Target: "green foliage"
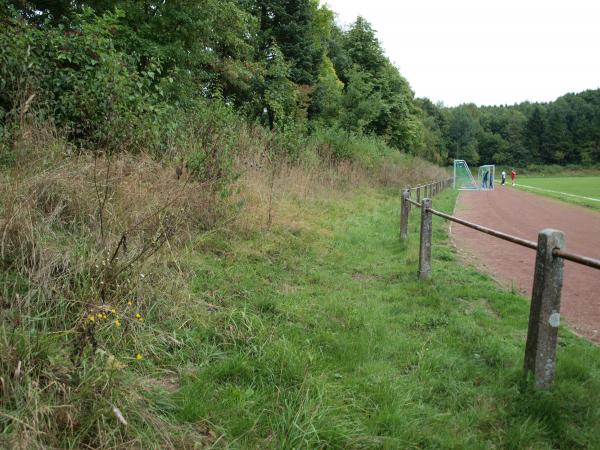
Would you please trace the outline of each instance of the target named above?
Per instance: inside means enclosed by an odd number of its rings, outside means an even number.
[[[600,90],[590,90],[576,94],[568,94],[551,103],[543,104],[524,103],[511,106],[477,107],[473,105],[463,105],[453,108],[436,107],[430,103],[423,109],[427,117],[431,117],[434,121],[424,121],[426,127],[435,132],[439,128],[442,132],[443,140],[449,151],[450,158],[463,158],[477,164],[478,158],[483,162],[511,165],[515,167],[524,167],[531,164],[556,164],[563,166],[574,164],[590,166],[600,162]],[[429,101],[425,99],[419,102],[423,106]]]
[[[340,125],[349,133],[362,133],[371,122],[376,119],[380,112],[383,105],[381,95],[375,88],[375,86],[367,73],[361,70],[358,66],[355,66],[347,72],[348,81],[342,101],[343,109]]]
[[[338,77],[332,62],[326,55],[322,62],[319,77],[312,96],[312,100],[310,108],[311,115],[318,121],[327,126],[332,126],[337,124],[341,109],[344,85]]]
[[[21,107],[34,94],[29,110],[50,120],[79,147],[137,151],[149,150],[156,155],[172,155],[174,146],[186,140],[184,114],[197,115],[198,105],[208,98],[232,107],[251,121],[259,121],[277,133],[282,133],[280,149],[294,159],[301,153],[296,146],[307,140],[309,132],[322,127],[345,130],[347,138],[373,135],[382,138],[389,146],[440,161],[441,150],[429,148],[439,142],[422,125],[422,116],[407,82],[387,58],[370,24],[360,16],[347,32],[335,25],[333,12],[315,0],[219,1],[215,0],[143,3],[120,0],[102,0],[94,2],[38,1],[27,2],[7,1],[1,12],[2,19],[7,25],[0,34],[3,45],[0,102],[1,138],[8,143],[6,128],[15,123]]]
[[[264,99],[268,116],[270,129],[278,126],[282,126],[289,121],[294,119],[297,104],[296,91],[293,83],[289,78],[290,69],[277,45],[272,45],[269,50],[267,69],[265,80],[265,94]]]

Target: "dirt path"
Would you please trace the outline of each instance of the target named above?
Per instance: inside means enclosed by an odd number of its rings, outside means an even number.
[[[537,241],[537,232],[544,228],[554,228],[566,232],[566,249],[591,257],[600,258],[600,213],[507,187],[498,186],[495,190],[483,192],[461,191],[455,213],[458,217],[524,238]],[[516,287],[527,296],[531,296],[535,256],[533,251],[453,223],[451,234],[458,248],[473,257],[476,264],[502,282]],[[566,261],[561,310],[563,316],[572,329],[600,344],[600,271]]]

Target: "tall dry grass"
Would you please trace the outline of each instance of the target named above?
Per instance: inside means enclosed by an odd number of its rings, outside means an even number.
[[[177,174],[175,164],[141,155],[78,152],[51,127],[32,122],[21,126],[12,145],[14,165],[0,172],[0,430],[0,448],[192,448],[207,437],[192,426],[178,424],[170,418],[171,405],[153,402],[151,391],[157,386],[170,388],[175,355],[185,344],[175,337],[174,327],[185,329],[190,314],[198,314],[198,305],[189,288],[192,271],[184,261],[203,247],[196,244],[203,233],[257,231],[273,226],[296,226],[301,223],[301,204],[332,196],[350,196],[361,189],[382,186],[392,189],[443,176],[443,171],[413,158],[385,159],[368,168],[358,162],[324,163],[315,158],[293,163],[274,155],[271,134],[251,127],[239,131],[234,170],[240,173],[228,196],[216,191],[212,180],[197,180],[182,166]]]

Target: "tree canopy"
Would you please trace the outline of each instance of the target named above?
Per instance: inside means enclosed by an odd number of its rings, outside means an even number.
[[[334,13],[317,0],[92,0],[0,0],[0,133],[23,100],[35,92],[35,104],[76,142],[102,144],[103,133],[121,130],[126,141],[147,140],[148,123],[159,128],[174,111],[196,107],[203,98],[218,101],[248,121],[273,129],[288,129],[308,136],[326,130],[349,141],[356,135],[372,135],[389,146],[445,165],[453,158],[518,165],[539,164],[592,164],[600,162],[600,90],[565,95],[552,103],[483,107],[468,104],[449,109],[425,99],[415,99],[409,84],[386,55],[371,24],[360,16],[347,29],[336,25]],[[125,137],[137,120],[143,136]]]

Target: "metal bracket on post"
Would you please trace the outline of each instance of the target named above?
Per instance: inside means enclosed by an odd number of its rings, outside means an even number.
[[[557,340],[560,321],[560,308],[564,260],[553,255],[554,250],[563,248],[565,244],[564,232],[551,229],[543,229],[538,236],[538,246],[537,250],[527,338],[525,353],[525,375],[533,374],[534,384],[536,388],[547,388],[551,386],[554,380]]]
[[[407,189],[402,192],[401,214],[400,223],[400,239],[405,241],[408,237],[408,225],[410,210],[410,204],[409,200],[410,196],[410,191]]]
[[[425,198],[422,203],[421,212],[420,246],[419,255],[419,268],[418,275],[419,279],[431,279],[431,256],[432,250],[431,246],[432,240],[432,214],[430,210],[432,203],[431,198]]]

